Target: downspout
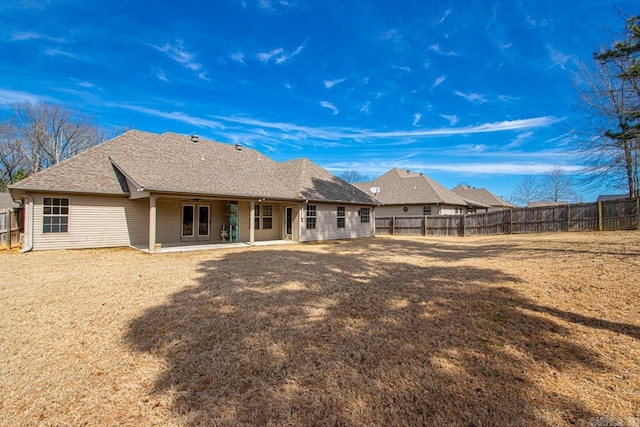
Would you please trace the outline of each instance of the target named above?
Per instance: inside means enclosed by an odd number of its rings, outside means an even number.
[[[25,198],[28,198],[29,202],[27,211],[29,226],[28,241],[26,247],[20,249],[20,253],[30,252],[33,248],[34,221],[34,216],[33,212],[34,200],[32,196],[25,194]]]

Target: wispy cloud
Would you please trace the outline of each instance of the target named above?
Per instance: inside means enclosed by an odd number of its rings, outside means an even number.
[[[465,93],[460,91],[456,91],[455,94],[461,97],[462,97],[468,101],[473,103],[477,103],[481,104],[482,103],[487,102],[487,100],[485,96],[481,94],[475,93]]]
[[[196,56],[194,53],[190,52],[186,49],[183,40],[176,40],[174,44],[168,43],[160,46],[149,44],[153,48],[167,55],[171,59],[177,62],[186,68],[194,71],[199,71],[203,66],[195,60]]]
[[[257,54],[257,58],[261,61],[265,63],[269,62],[273,59],[276,64],[281,64],[287,62],[293,58],[301,53],[305,46],[301,45],[294,50],[290,52],[286,52],[282,47],[274,49],[268,52],[261,52]]]
[[[44,50],[44,53],[49,56],[59,56],[68,58],[80,61],[85,61],[85,58],[75,53],[70,51],[57,48],[48,48]]]
[[[158,70],[156,73],[156,77],[161,81],[165,82],[166,83],[170,83],[170,82],[163,70]]]
[[[396,69],[410,73],[412,72],[411,67],[407,66],[394,66],[394,69]]]
[[[10,37],[10,41],[19,41],[36,40],[40,40],[58,43],[64,43],[66,42],[65,38],[59,37],[54,37],[39,33],[31,31],[13,31]]]
[[[415,127],[418,127],[421,119],[422,115],[421,113],[416,113],[415,112],[413,121],[412,125]]]
[[[501,101],[507,103],[513,103],[520,100],[520,98],[507,95],[499,95],[498,98]]]
[[[563,119],[550,116],[486,123],[473,126],[414,130],[410,131],[391,131],[383,132],[372,130],[343,127],[335,128],[302,126],[290,123],[272,122],[239,117],[219,116],[210,116],[219,121],[236,123],[266,129],[275,129],[287,133],[297,132],[305,135],[305,138],[312,138],[330,140],[357,140],[362,141],[372,139],[434,137],[512,131],[547,127],[557,123]],[[322,101],[321,106],[331,109],[336,107],[326,101]]]
[[[346,81],[346,78],[337,78],[339,79],[328,80],[324,80],[324,86],[328,89],[332,88],[332,87],[345,81]]]
[[[458,123],[460,119],[455,115],[451,115],[441,114],[440,116],[449,121],[450,125],[453,126]]]
[[[210,81],[210,78],[208,76],[206,71],[202,71],[197,74],[198,78],[205,81]]]
[[[442,17],[435,23],[437,24],[442,24],[446,19],[452,12],[452,9],[447,9],[444,13]]]
[[[368,99],[360,108],[360,112],[367,113],[365,114],[370,114],[370,107],[371,103]]]
[[[224,129],[224,125],[219,122],[195,116],[192,116],[186,113],[178,111],[168,112],[137,105],[124,103],[105,104],[112,107],[120,108],[145,114],[150,116],[173,120],[204,128],[215,129]]]
[[[549,52],[551,61],[552,63],[551,68],[555,67],[559,67],[565,71],[567,63],[571,61],[576,62],[571,55],[567,55],[555,49],[549,45],[546,45]]]
[[[283,53],[276,58],[276,64],[279,64],[287,62],[296,56],[301,53],[304,47],[303,45],[299,45],[294,51],[288,53],[286,52]]]
[[[0,88],[0,105],[9,105],[15,103],[28,102],[35,103],[46,100],[41,96],[26,92],[20,91],[11,90],[7,90]]]
[[[244,61],[245,55],[241,52],[235,52],[230,55],[231,60],[241,64],[245,64],[245,59]]]
[[[440,55],[445,56],[452,57],[459,56],[458,52],[452,51],[446,51],[442,50],[442,49],[438,43],[436,43],[429,46],[428,49]]]
[[[505,145],[505,148],[515,148],[520,146],[525,142],[530,139],[533,135],[533,132],[529,131],[518,134],[509,144]]]
[[[267,52],[259,52],[257,56],[259,60],[266,63],[267,62],[273,57],[280,54],[284,51],[284,48],[276,48],[271,51]]]
[[[437,87],[443,83],[446,79],[446,76],[442,75],[435,79],[435,80],[430,89],[431,90]]]
[[[333,115],[335,115],[339,114],[339,111],[335,105],[330,102],[326,101],[320,101],[320,105],[323,107],[331,110]]]
[[[392,29],[380,34],[377,38],[380,40],[396,42],[401,42],[402,38],[398,29]]]

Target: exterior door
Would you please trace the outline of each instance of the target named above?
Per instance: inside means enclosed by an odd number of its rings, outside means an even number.
[[[211,240],[211,209],[210,205],[183,204],[182,209],[181,236],[181,241],[204,241]]]
[[[182,207],[181,235],[181,241],[195,241],[195,219],[196,214],[195,209],[195,205],[191,204],[183,204]]]
[[[293,208],[291,207],[286,207],[285,210],[285,239],[292,239],[292,226]]]
[[[210,205],[198,205],[197,215],[198,227],[197,236],[197,240],[211,240],[211,222],[210,211],[211,213]]]

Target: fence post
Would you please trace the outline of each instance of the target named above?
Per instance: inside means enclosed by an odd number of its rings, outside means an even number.
[[[571,212],[571,204],[568,204],[567,207],[567,232],[571,231],[570,230]]]
[[[391,235],[395,235],[395,228],[396,218],[394,215],[392,218],[392,226]]]
[[[465,215],[462,215],[461,220],[462,218],[462,237],[466,237],[465,230]]]
[[[427,226],[427,217],[425,214],[423,222],[423,236],[426,236]]]
[[[509,210],[509,234],[513,234],[513,210],[511,207]]]
[[[636,197],[636,211],[637,215],[636,222],[636,229],[640,231],[640,197]]]
[[[598,202],[598,231],[602,231],[603,227],[602,208],[602,202]]]

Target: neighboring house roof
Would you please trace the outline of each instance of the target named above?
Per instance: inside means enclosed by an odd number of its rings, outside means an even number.
[[[231,197],[251,197],[277,199],[307,199],[317,201],[338,201],[348,203],[377,204],[375,200],[335,177],[329,172],[306,159],[298,160],[305,166],[297,170],[286,163],[280,164],[253,149],[215,142],[199,138],[195,142],[190,136],[168,133],[159,134],[132,130],[121,135],[10,186],[10,190],[43,190],[47,191],[110,194],[125,194],[141,190],[158,192],[183,193]],[[348,190],[338,196],[339,189]]]
[[[20,207],[20,204],[15,202],[14,201],[9,193],[1,192],[0,193],[0,211],[2,211],[14,209]]]
[[[508,208],[516,206],[506,201],[484,188],[476,188],[465,185],[459,185],[451,190],[465,199],[468,199],[488,205],[492,207],[503,207]]]
[[[596,202],[609,201],[624,199],[629,198],[629,194],[619,194],[615,195],[599,195],[596,200]]]
[[[569,203],[566,201],[561,201],[557,202],[549,201],[540,201],[536,202],[529,202],[527,206],[530,207],[542,207],[559,206],[566,205]]]
[[[470,205],[482,207],[489,207],[480,203],[466,200],[459,195],[449,190],[424,174],[394,168],[373,181],[360,183],[355,183],[354,185],[370,194],[370,188],[375,187],[380,188],[380,192],[376,195],[376,199],[385,205],[427,204],[443,204],[461,206],[466,206]]]

